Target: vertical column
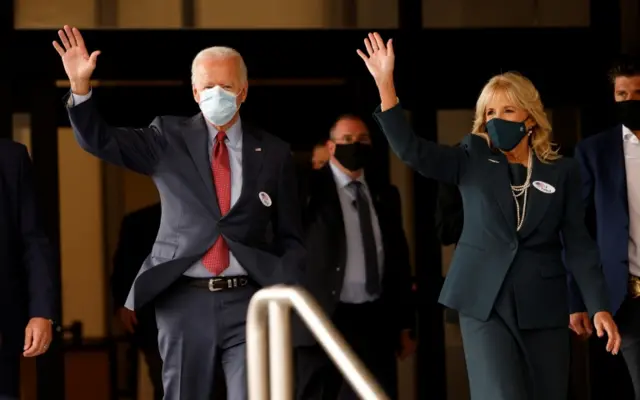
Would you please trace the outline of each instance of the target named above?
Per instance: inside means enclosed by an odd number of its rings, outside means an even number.
[[[590,0],[590,28],[593,40],[593,71],[598,74],[590,85],[592,95],[589,102],[584,108],[581,115],[582,137],[586,137],[603,130],[611,124],[611,115],[601,110],[610,110],[612,94],[611,84],[607,80],[606,73],[612,59],[618,55],[621,49],[620,42],[620,36],[621,30],[620,26],[621,18],[620,2],[607,0]]]
[[[12,135],[12,122],[13,106],[11,100],[11,80],[10,82],[11,73],[0,76],[0,138],[10,138]],[[3,48],[10,48],[11,44],[11,38],[14,27],[14,1],[5,1],[0,3],[0,43],[3,44]]]
[[[640,54],[640,3],[636,0],[620,0],[621,32],[621,48],[624,53],[636,54]]]
[[[195,0],[182,0],[182,28],[195,28]]]
[[[36,193],[46,233],[54,250],[54,259],[56,270],[56,280],[55,284],[60,295],[55,301],[57,309],[62,313],[60,269],[60,234],[58,168],[58,144],[56,111],[59,101],[52,77],[45,77],[39,82],[34,82],[33,88],[37,88],[37,92],[33,93],[31,98],[33,102],[32,113],[32,154],[36,187]],[[65,400],[64,358],[61,332],[54,331],[54,340],[48,352],[43,356],[37,358],[37,394],[39,400]]]
[[[118,0],[95,0],[96,3],[94,11],[95,13],[95,26],[102,28],[114,28],[118,26]]]
[[[443,309],[437,302],[442,283],[440,246],[435,235],[434,212],[437,187],[433,181],[426,180],[418,174],[414,174],[414,204],[420,205],[414,209],[415,223],[415,239],[416,243],[415,266],[418,291],[417,296],[419,318],[418,323],[418,340],[421,344],[418,349],[417,376],[427,378],[418,380],[417,398],[446,398],[445,350]],[[437,140],[437,109],[428,96],[420,96],[420,93],[429,93],[428,88],[416,88],[414,83],[419,82],[420,86],[429,85],[429,80],[420,79],[419,71],[428,71],[428,66],[424,65],[417,59],[407,59],[412,54],[404,50],[398,66],[403,72],[397,75],[399,89],[407,88],[401,93],[403,104],[412,110],[412,123],[416,132],[421,133],[429,140]],[[422,0],[399,0],[398,20],[403,43],[397,46],[406,49],[417,49],[422,27]]]

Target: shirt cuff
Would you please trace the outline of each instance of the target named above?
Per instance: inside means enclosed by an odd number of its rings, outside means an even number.
[[[132,287],[129,293],[125,302],[124,307],[132,311],[136,311],[134,309],[134,288]]]
[[[90,99],[92,95],[92,90],[91,90],[85,95],[80,95],[73,93],[72,92],[70,97],[69,95],[68,106],[71,107],[77,106]]]

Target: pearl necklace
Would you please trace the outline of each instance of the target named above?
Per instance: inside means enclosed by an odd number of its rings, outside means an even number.
[[[530,148],[527,169],[527,175],[524,184],[520,185],[511,185],[511,189],[514,200],[516,205],[517,223],[517,231],[519,231],[522,226],[523,222],[525,218],[527,201],[527,195],[530,184],[532,173],[532,162],[533,158],[531,149]],[[520,196],[524,196],[522,210],[521,209],[518,200]]]

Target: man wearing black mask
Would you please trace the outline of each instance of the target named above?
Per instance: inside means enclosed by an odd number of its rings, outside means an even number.
[[[588,213],[588,224],[594,227],[592,234],[597,238],[604,273],[608,284],[611,310],[614,314],[622,339],[621,350],[633,383],[635,394],[634,399],[640,400],[640,59],[631,57],[622,57],[609,72],[613,86],[618,125],[606,131],[578,143],[575,156],[580,161],[583,184],[583,193]],[[593,399],[627,398],[611,392],[611,387],[622,389],[625,385],[611,385],[611,379],[622,379],[625,375],[611,374],[609,364],[602,354],[594,349],[591,354],[597,359],[593,361],[592,382],[597,389],[599,381],[607,388],[604,394],[594,393]],[[571,328],[579,334],[589,336],[592,331],[591,323],[584,308],[579,292],[571,285],[572,293]]]
[[[399,191],[393,186],[365,177],[364,169],[371,160],[372,152],[371,139],[366,126],[361,119],[353,116],[342,116],[333,126],[327,147],[331,156],[329,163],[315,173],[310,185],[304,216],[305,237],[308,255],[305,285],[353,349],[392,399],[397,397],[397,372],[396,355],[402,358],[412,353],[415,348],[412,332],[415,321],[415,309],[412,303],[410,267],[408,249],[402,225]],[[296,345],[297,398],[306,400],[315,399],[356,399],[357,397],[306,328],[294,324],[294,341]]]

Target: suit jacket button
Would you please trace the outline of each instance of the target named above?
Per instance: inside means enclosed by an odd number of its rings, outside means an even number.
[[[332,295],[336,295],[336,291],[334,289],[331,293]]]
[[[340,270],[339,266],[337,269],[336,267],[336,271],[340,271]]]

